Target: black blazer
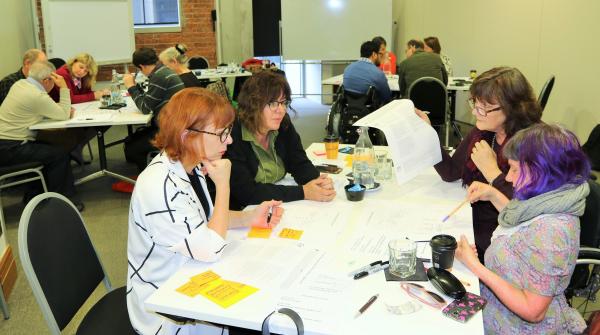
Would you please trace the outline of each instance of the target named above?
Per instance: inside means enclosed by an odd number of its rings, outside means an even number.
[[[312,180],[318,178],[320,174],[308,158],[302,145],[300,137],[291,122],[289,115],[286,115],[280,126],[278,135],[275,141],[275,150],[279,158],[283,160],[286,171],[292,175],[299,186],[288,186],[260,183],[254,181],[258,168],[259,162],[249,142],[242,140],[241,125],[239,118],[235,120],[232,131],[233,144],[229,145],[224,158],[230,159],[232,164],[230,182],[230,209],[239,210],[248,205],[256,204],[270,200],[281,200],[285,202],[305,199],[302,186]]]

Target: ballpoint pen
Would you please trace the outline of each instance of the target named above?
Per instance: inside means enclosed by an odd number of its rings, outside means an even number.
[[[267,214],[267,223],[270,223],[272,216],[273,212],[273,208],[274,207],[270,206]]]
[[[378,298],[379,294],[375,294],[377,295],[372,296],[359,310],[356,314],[354,318],[356,318],[363,314],[375,301]]]
[[[379,260],[371,263],[367,265],[353,271],[348,274],[352,277],[359,273],[366,271],[367,271],[377,265],[382,264],[382,261]]]
[[[455,213],[467,203],[469,202],[469,199],[467,198],[462,202],[454,209],[445,217],[442,220],[442,222],[445,222],[451,216]]]
[[[369,275],[380,271],[389,267],[389,261],[385,261],[380,264],[373,267],[366,271],[358,272],[360,273],[355,274],[353,278],[356,280],[365,277]]]

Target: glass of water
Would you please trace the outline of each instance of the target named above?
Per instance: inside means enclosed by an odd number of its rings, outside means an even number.
[[[415,274],[416,270],[416,243],[407,239],[399,239],[395,240],[391,240],[388,245],[389,249],[389,272],[401,278],[406,278]]]

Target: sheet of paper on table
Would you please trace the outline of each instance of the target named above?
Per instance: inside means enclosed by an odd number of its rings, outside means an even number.
[[[412,101],[405,99],[392,101],[354,123],[354,126],[366,126],[380,129],[385,134],[394,166],[397,183],[401,184],[413,178],[426,169],[441,161],[441,150],[438,136],[435,130],[416,115]]]

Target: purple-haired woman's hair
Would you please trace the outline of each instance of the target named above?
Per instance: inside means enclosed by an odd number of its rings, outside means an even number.
[[[520,200],[525,200],[556,189],[566,184],[582,184],[588,180],[590,173],[590,162],[582,150],[578,139],[572,132],[561,126],[538,123],[528,128],[518,131],[506,144],[503,151],[505,157],[511,160],[518,161],[521,168],[521,173],[519,178],[515,183],[514,197]]]

